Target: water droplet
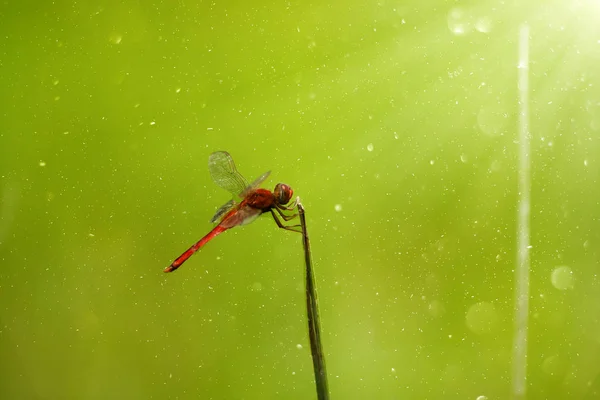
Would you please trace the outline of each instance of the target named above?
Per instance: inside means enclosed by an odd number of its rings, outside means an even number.
[[[374,149],[374,147],[372,143],[369,143],[367,146],[367,150],[370,152],[372,152]]]
[[[117,45],[121,43],[122,39],[122,35],[118,34],[112,34],[109,39],[109,41],[113,44]]]
[[[298,349],[302,349],[303,348],[302,344],[297,344],[296,347]]]
[[[46,166],[46,162],[44,161],[40,161],[39,164],[40,167],[44,167]]]
[[[175,93],[180,93],[181,92],[181,88],[179,87],[175,89]]]
[[[466,163],[467,163],[468,159],[467,155],[463,153],[464,154],[461,154],[460,158],[461,162]]]
[[[492,25],[491,19],[488,17],[480,17],[475,24],[475,29],[480,32],[483,33],[488,33],[491,31]]]
[[[448,15],[447,20],[448,27],[451,32],[456,35],[463,35],[468,33],[471,29],[471,25],[467,15],[461,8],[455,8],[450,11]]]
[[[434,160],[430,160],[430,165],[434,165],[435,161]]]
[[[488,400],[488,397],[486,396],[480,395],[482,396],[479,396],[475,399],[478,400]]]
[[[574,285],[574,279],[572,269],[566,266],[561,266],[554,269],[551,275],[551,281],[553,286],[558,289],[561,290],[573,289]]]
[[[484,302],[480,302],[471,306],[468,311],[466,317],[466,323],[468,328],[473,332],[477,334],[483,334],[492,332],[496,327],[498,320],[498,316],[494,306],[492,303]]]
[[[335,211],[338,212],[342,211],[342,205],[340,204],[336,204],[334,207]]]

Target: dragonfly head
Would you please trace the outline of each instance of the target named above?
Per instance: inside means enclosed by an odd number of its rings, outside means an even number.
[[[274,195],[277,202],[279,204],[286,205],[284,204],[290,203],[289,202],[293,195],[293,191],[291,187],[286,184],[280,183],[278,183],[275,187],[274,191]]]

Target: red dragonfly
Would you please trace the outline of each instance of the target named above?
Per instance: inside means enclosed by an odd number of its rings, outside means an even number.
[[[295,209],[296,201],[287,206],[293,195],[293,191],[290,186],[279,182],[272,191],[258,187],[269,176],[271,171],[267,171],[250,184],[246,180],[237,170],[230,154],[224,151],[214,152],[209,157],[208,166],[211,177],[217,185],[233,194],[234,198],[219,208],[211,220],[212,223],[219,222],[211,231],[177,258],[169,267],[165,268],[164,272],[171,272],[177,269],[189,258],[211,240],[223,232],[236,226],[248,224],[265,212],[270,212],[279,228],[299,232],[300,225],[287,226],[282,223],[277,214],[286,222],[294,218],[298,215],[286,213]]]

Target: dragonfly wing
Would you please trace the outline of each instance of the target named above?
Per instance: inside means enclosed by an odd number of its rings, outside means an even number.
[[[240,195],[249,185],[247,181],[237,170],[230,154],[224,151],[213,152],[209,157],[208,166],[211,177],[216,184],[236,196]]]
[[[272,171],[268,171],[264,173],[249,185],[240,193],[240,196],[243,197],[251,191],[258,187],[261,183],[267,179],[271,172]]]
[[[255,220],[262,212],[262,210],[255,208],[250,207],[246,205],[241,207],[237,212],[230,214],[224,219],[223,219],[219,225],[227,229],[237,226],[247,224]]]
[[[214,216],[212,217],[210,222],[213,223],[217,222],[221,217],[233,208],[234,208],[236,204],[234,200],[232,199],[226,203],[221,206],[216,212]]]

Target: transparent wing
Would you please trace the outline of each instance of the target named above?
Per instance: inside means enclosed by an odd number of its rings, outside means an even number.
[[[216,212],[214,216],[212,217],[210,222],[213,223],[217,222],[221,217],[236,206],[236,202],[232,199],[226,203],[221,206]]]
[[[233,214],[225,220],[220,223],[220,227],[221,226],[228,229],[236,226],[243,225],[247,224],[255,220],[263,211],[246,205],[240,208],[237,212]]]
[[[224,151],[213,152],[209,157],[208,166],[211,177],[218,186],[230,192],[232,195],[237,196],[244,192],[249,185],[247,181],[237,170],[230,154]]]
[[[268,171],[264,173],[249,185],[243,190],[240,194],[241,197],[245,197],[246,194],[252,190],[256,188],[270,175],[271,171]]]

